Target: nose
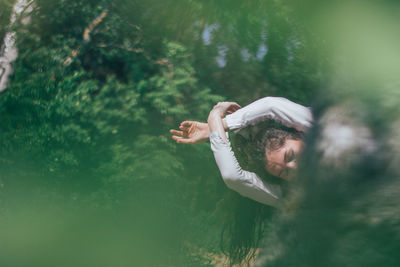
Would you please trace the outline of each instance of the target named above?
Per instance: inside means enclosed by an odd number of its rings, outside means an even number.
[[[297,161],[295,160],[288,162],[286,165],[287,168],[291,170],[297,170]]]

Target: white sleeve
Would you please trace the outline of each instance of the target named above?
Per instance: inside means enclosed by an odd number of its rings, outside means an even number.
[[[287,127],[291,127],[304,132],[312,126],[313,118],[311,109],[281,97],[265,97],[254,102],[238,110],[232,114],[226,116],[226,122],[229,130],[239,130],[249,125],[249,124],[253,125],[258,122],[270,119],[280,122]]]
[[[242,170],[237,161],[229,143],[225,143],[216,131],[215,132],[210,133],[210,144],[218,167],[225,184],[231,189],[237,192],[243,196],[264,204],[277,207],[279,206],[280,188],[275,188],[262,181],[263,180],[254,173]]]

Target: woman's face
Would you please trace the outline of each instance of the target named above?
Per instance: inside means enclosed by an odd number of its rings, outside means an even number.
[[[293,175],[297,169],[297,159],[299,155],[300,155],[302,151],[305,143],[301,140],[287,139],[282,147],[276,150],[266,152],[266,159],[267,161],[266,170],[273,175],[285,179],[290,179]]]

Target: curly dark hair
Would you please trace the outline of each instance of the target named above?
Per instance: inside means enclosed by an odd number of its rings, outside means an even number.
[[[227,213],[229,214],[222,236],[221,244],[224,252],[230,259],[230,265],[239,264],[249,266],[250,261],[254,258],[256,250],[260,241],[264,234],[265,226],[274,214],[276,209],[245,198],[234,192],[231,192],[229,197]],[[266,122],[248,127],[244,135],[240,133],[233,136],[232,141],[234,152],[242,168],[256,173],[263,179],[273,184],[280,184],[285,195],[286,182],[282,179],[278,179],[267,172],[265,168],[266,164],[266,150],[276,150],[283,146],[288,139],[292,139],[299,140],[303,138],[302,133],[291,128],[288,128],[273,122]]]
[[[280,149],[285,143],[287,139],[299,140],[303,139],[303,134],[300,132],[294,129],[281,126],[282,127],[271,127],[267,128],[261,138],[255,142],[256,147],[254,148],[256,151],[256,155],[259,159],[261,156],[261,160],[264,161],[264,168],[268,160],[265,158],[266,152],[273,151]]]
[[[266,149],[264,150],[268,150],[273,151],[278,149],[283,146],[287,139],[301,140],[304,136],[299,132],[291,128],[284,129],[271,127],[271,128],[266,129],[266,130],[261,140],[261,144],[260,145]]]
[[[269,180],[271,175],[266,172],[265,167],[267,164],[267,159],[265,158],[266,152],[280,149],[288,139],[299,140],[303,139],[304,137],[302,133],[293,128],[289,128],[274,122],[268,122],[260,125],[249,127],[246,138],[239,133],[233,137],[233,144],[235,153],[241,166],[245,169],[256,173],[261,177]]]

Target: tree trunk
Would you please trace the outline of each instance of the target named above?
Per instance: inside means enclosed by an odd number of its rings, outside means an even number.
[[[15,39],[16,39],[16,31],[11,31],[6,33],[0,52],[0,92],[4,91],[7,87],[9,78],[13,71],[12,64],[16,59],[18,55],[18,51],[16,45]],[[14,5],[11,15],[9,29],[13,29],[17,22],[21,21],[24,25],[30,22],[30,14],[33,9],[33,1],[23,0],[17,0]]]

